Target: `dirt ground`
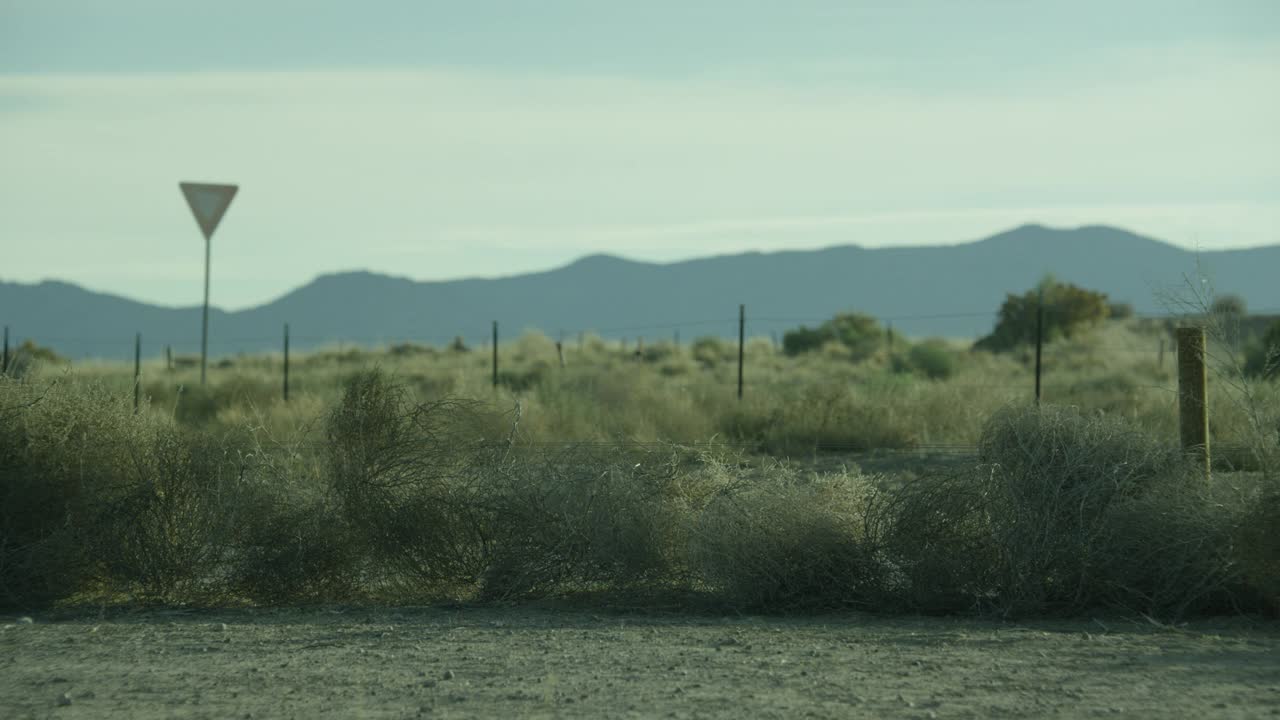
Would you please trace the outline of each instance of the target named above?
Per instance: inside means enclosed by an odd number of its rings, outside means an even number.
[[[799,618],[600,612],[551,608],[281,610],[98,612],[0,619],[0,718],[577,718],[953,718],[1048,717],[1251,718],[1280,716],[1280,622],[1245,618],[1197,622],[1173,628],[1127,619],[1003,623],[997,621],[846,614]]]

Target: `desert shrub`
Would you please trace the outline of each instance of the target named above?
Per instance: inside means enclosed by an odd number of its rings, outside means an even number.
[[[975,348],[998,352],[1008,351],[1035,340],[1041,297],[1043,293],[1043,337],[1046,342],[1061,337],[1070,337],[1082,329],[1096,324],[1106,318],[1110,307],[1106,295],[1047,278],[1038,289],[1019,295],[1009,294],[1000,308],[996,325],[992,333],[975,343]]]
[[[876,449],[899,449],[913,447],[918,443],[918,437],[908,418],[886,412],[842,383],[798,387],[791,392],[766,398],[765,403],[754,399],[723,410],[719,417],[721,432],[732,440],[751,444],[761,451],[780,456],[791,456],[819,451],[860,451]]]
[[[569,589],[626,589],[640,584],[669,585],[684,578],[683,551],[690,509],[702,506],[715,487],[715,477],[690,471],[688,454],[676,450],[627,445],[601,446],[579,445],[547,450],[532,448],[519,452],[520,461],[503,467],[495,481],[492,559],[483,577],[482,597],[501,600],[549,595]]]
[[[867,511],[868,532],[886,569],[884,606],[931,612],[978,610],[1012,614],[1072,613],[1102,606],[1175,618],[1191,612],[1222,612],[1249,605],[1253,596],[1233,559],[1232,529],[1240,524],[1244,505],[1216,496],[1178,449],[1157,443],[1124,423],[1056,407],[1003,410],[988,421],[980,442],[980,464],[964,471],[923,477],[876,496]]]
[[[229,565],[230,588],[237,595],[261,603],[308,603],[349,601],[365,594],[363,569],[367,561],[366,545],[329,499],[303,501],[279,492],[264,490],[238,527],[235,555]]]
[[[232,537],[228,523],[234,519],[235,483],[244,474],[247,461],[234,439],[191,433],[133,412],[131,396],[94,386],[54,385],[40,389],[9,381],[0,388],[0,406],[8,408],[0,444],[0,592],[8,603],[43,604],[88,591],[128,593],[140,599],[169,600],[216,596],[220,591],[219,568]]]
[[[391,345],[387,351],[391,357],[406,358],[423,357],[430,358],[437,356],[437,351],[432,347],[408,342]]]
[[[481,472],[498,436],[491,418],[479,404],[448,400],[413,405],[403,387],[393,383],[378,370],[359,373],[348,381],[341,399],[326,421],[325,472],[344,519],[392,575],[405,579],[427,592],[453,589],[477,583],[489,560],[487,530],[492,524],[485,480]]]
[[[671,343],[665,342],[660,342],[645,346],[641,353],[641,357],[644,362],[663,364],[670,360],[678,359],[680,354],[678,347]]]
[[[898,481],[897,486],[873,494],[866,513],[866,534],[876,549],[876,558],[883,564],[884,582],[876,603],[881,608],[930,613],[946,613],[989,609],[995,586],[999,554],[991,531],[980,468],[908,478]]]
[[[724,488],[697,517],[689,550],[693,567],[707,585],[731,606],[754,610],[824,609],[867,605],[879,592],[882,574],[864,534],[862,517],[869,488],[864,478],[852,475],[802,477],[780,470],[767,479],[740,483]]]
[[[1108,306],[1108,311],[1107,316],[1116,320],[1123,320],[1131,318],[1137,313],[1132,303],[1124,302],[1111,302]]]
[[[174,384],[168,379],[144,383],[143,390],[154,406],[162,409],[180,424],[192,427],[203,427],[217,423],[221,414],[229,410],[246,407],[253,408],[266,408],[280,401],[281,390],[278,378],[262,374],[236,372],[216,379],[205,385],[191,384]],[[297,390],[298,380],[293,380],[294,389]]]
[[[129,423],[118,399],[95,387],[77,399],[69,389],[55,385],[40,387],[0,376],[0,590],[0,605],[43,605],[82,590],[96,575],[87,540],[91,530],[82,523],[94,505],[93,491],[127,470],[128,460],[126,445],[137,440],[136,428]],[[105,438],[116,439],[117,445],[102,443]]]
[[[999,550],[998,593],[1003,610],[1014,613],[1071,610],[1107,603],[1142,611],[1175,614],[1223,590],[1220,524],[1207,509],[1206,484],[1176,447],[1159,443],[1117,419],[1084,416],[1071,408],[1049,407],[1002,410],[987,423],[980,442],[980,459],[991,471],[981,475],[993,540]],[[1150,572],[1135,577],[1134,557],[1144,558]]]
[[[1280,489],[1273,483],[1263,488],[1255,497],[1249,497],[1248,507],[1236,528],[1234,540],[1242,570],[1250,585],[1256,589],[1270,605],[1271,612],[1280,613]]]
[[[691,347],[691,354],[694,360],[704,367],[711,368],[721,364],[736,361],[736,347],[720,338],[708,336],[696,338]]]
[[[828,332],[821,327],[817,328],[809,328],[805,326],[785,332],[783,338],[783,349],[785,354],[793,356],[817,350],[827,342],[833,339]]]
[[[15,348],[11,349],[5,374],[12,378],[23,378],[29,376],[37,367],[44,365],[65,364],[67,360],[51,349],[38,345],[29,339]]]
[[[916,345],[912,346],[908,352],[908,359],[910,367],[931,379],[942,380],[949,378],[955,371],[956,361],[955,354],[943,340],[927,340]]]
[[[1210,312],[1216,315],[1223,316],[1232,316],[1236,318],[1243,317],[1247,312],[1247,306],[1245,300],[1239,296],[1234,294],[1219,294],[1214,297],[1210,305]]]
[[[244,476],[253,461],[244,442],[232,437],[189,432],[163,426],[139,448],[132,448],[134,468],[111,486],[100,488],[92,518],[94,553],[108,583],[123,590],[135,590],[144,597],[165,600],[184,600],[219,596],[224,589],[218,576],[234,534],[238,503],[236,483]]]
[[[1280,377],[1280,320],[1276,320],[1267,329],[1259,340],[1251,344],[1246,353],[1244,371],[1247,376],[1270,379]]]
[[[539,360],[514,369],[500,369],[498,376],[499,385],[517,393],[526,392],[536,387],[552,375],[555,369],[549,361]]]
[[[783,340],[783,349],[785,354],[793,356],[811,352],[818,350],[828,343],[834,341],[848,349],[854,361],[862,360],[872,355],[883,343],[885,338],[884,333],[874,318],[860,313],[839,313],[813,330],[804,326],[784,333]]]

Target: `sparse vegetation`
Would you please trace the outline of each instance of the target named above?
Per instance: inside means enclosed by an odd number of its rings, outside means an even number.
[[[291,402],[280,401],[271,358],[243,357],[201,389],[184,369],[145,381],[149,402],[135,415],[127,371],[98,365],[0,380],[0,591],[6,604],[26,606],[108,597],[172,603],[412,602],[446,598],[497,601],[599,591],[629,595],[678,591],[737,608],[768,611],[836,608],[1031,615],[1121,608],[1160,617],[1271,607],[1276,601],[1274,473],[1197,477],[1177,451],[1171,370],[1155,363],[1152,330],[1135,318],[1056,340],[1046,352],[1047,400],[1059,396],[1076,406],[1029,407],[1030,377],[1018,357],[957,350],[944,341],[906,342],[855,361],[849,348],[789,356],[766,342],[748,343],[747,396],[736,400],[736,347],[711,338],[688,349],[654,343],[637,359],[593,338],[559,367],[553,342],[532,334],[502,349],[514,382],[491,388],[487,353],[353,350],[300,357]],[[940,469],[868,475],[853,465],[823,472],[809,466],[816,454],[949,443],[976,445],[976,456]],[[1252,424],[1239,408],[1226,402],[1213,405],[1215,443],[1245,442]],[[1257,387],[1264,411],[1280,408],[1273,383]]]

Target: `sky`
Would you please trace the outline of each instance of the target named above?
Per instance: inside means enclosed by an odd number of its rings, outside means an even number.
[[[1032,221],[1053,226],[1116,225],[1187,248],[1205,250],[1280,244],[1280,1],[1038,1],[668,0],[349,1],[0,0],[0,281],[56,279],[163,305],[199,305],[203,291],[204,240],[177,186],[180,181],[239,184],[239,191],[212,240],[213,305],[234,310],[265,303],[325,273],[362,269],[424,280],[500,276],[550,269],[595,252],[657,262],[732,253],[857,245],[873,247],[967,242]]]

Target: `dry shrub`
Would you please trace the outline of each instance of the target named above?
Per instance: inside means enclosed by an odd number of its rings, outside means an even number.
[[[918,443],[916,432],[909,424],[909,418],[874,406],[845,385],[807,386],[789,394],[769,397],[763,400],[753,399],[724,409],[721,418],[722,430],[729,438],[754,444],[762,451],[772,455],[788,457],[821,451],[856,451],[911,448]]]
[[[1240,504],[1219,502],[1205,486],[1180,486],[1175,483],[1162,483],[1138,497],[1120,497],[1112,503],[1102,523],[1101,544],[1105,552],[1099,557],[1088,602],[1174,619],[1191,614],[1217,614],[1259,609],[1257,591],[1249,589],[1234,556],[1232,530],[1244,513]]]
[[[478,583],[488,563],[492,512],[484,470],[501,443],[495,418],[478,404],[447,400],[414,405],[404,390],[376,370],[359,373],[348,382],[342,398],[327,419],[326,473],[344,518],[393,581],[408,580],[407,591],[432,594]]]
[[[1242,570],[1250,585],[1258,591],[1273,613],[1280,613],[1280,488],[1273,481],[1259,492],[1247,497],[1247,507],[1237,527],[1235,539]]]
[[[520,446],[514,433],[519,416],[504,418],[475,404],[446,401],[412,404],[402,389],[375,371],[353,379],[328,424],[327,471],[344,517],[382,568],[384,580],[403,596],[478,596],[492,600],[536,597],[571,589],[618,589],[637,583],[663,583],[677,576],[683,508],[705,494],[695,477],[681,471],[688,458],[668,449],[624,445],[551,447]]]
[[[1228,591],[1231,578],[1224,529],[1230,526],[1209,501],[1208,486],[1177,447],[1156,441],[1121,421],[1097,416],[1085,417],[1072,408],[1051,407],[1008,409],[996,414],[986,425],[980,444],[980,459],[991,471],[977,476],[999,561],[996,570],[998,599],[1004,612],[1025,613],[1081,609],[1105,604],[1173,616]]]
[[[723,489],[697,518],[690,545],[691,564],[709,587],[731,605],[746,609],[767,610],[823,609],[866,605],[881,592],[882,574],[864,530],[863,515],[870,488],[865,478],[849,474],[802,477],[781,469],[769,479],[734,484]]]
[[[305,502],[282,496],[273,497],[265,493],[259,500],[259,512],[245,519],[238,536],[236,557],[231,564],[231,586],[236,594],[256,602],[272,604],[342,602],[360,597],[363,593],[363,569],[367,556],[364,546],[334,505],[324,500]]]
[[[234,437],[182,432],[170,426],[158,426],[140,446],[121,449],[130,455],[133,467],[95,488],[95,507],[89,517],[93,555],[101,567],[107,586],[115,590],[138,593],[142,598],[169,601],[211,600],[221,597],[225,590],[222,570],[236,531],[237,512],[242,503],[238,487],[253,460],[243,440]]]
[[[85,537],[86,529],[77,519],[85,517],[93,505],[92,491],[102,480],[120,472],[127,459],[113,447],[89,441],[111,436],[128,443],[132,439],[117,400],[95,387],[84,399],[93,404],[86,408],[63,387],[53,386],[40,387],[0,376],[0,605],[43,605],[79,591],[94,577],[93,565]]]
[[[998,555],[988,517],[988,497],[984,491],[981,467],[950,473],[913,478],[873,494],[866,513],[866,536],[875,543],[877,560],[884,565],[885,582],[877,603],[880,608],[930,613],[943,613],[985,609],[992,599]]]
[[[484,577],[483,596],[493,599],[540,596],[568,590],[602,589],[623,591],[638,585],[669,586],[684,579],[683,550],[686,544],[687,519],[714,491],[715,477],[689,471],[699,458],[670,448],[633,445],[582,445],[520,453],[520,461],[503,466],[492,477],[499,487],[492,499],[496,525],[493,532],[492,561]]]
[[[22,605],[43,605],[85,592],[129,593],[141,599],[177,600],[219,593],[219,565],[231,539],[235,483],[244,471],[246,457],[231,440],[181,432],[172,425],[133,413],[131,397],[95,385],[79,386],[66,382],[41,387],[0,379],[0,404],[4,418],[0,447],[0,602]]]

